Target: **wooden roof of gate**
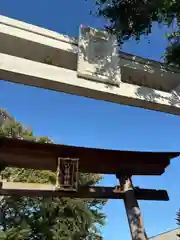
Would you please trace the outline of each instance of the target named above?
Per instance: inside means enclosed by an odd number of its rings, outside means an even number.
[[[48,170],[56,171],[57,161],[57,157],[62,157],[79,158],[79,171],[82,172],[95,173],[114,174],[118,172],[123,174],[140,175],[161,175],[169,164],[171,159],[180,155],[180,152],[144,152],[132,151],[112,150],[89,148],[83,147],[79,147],[57,144],[41,143],[22,140],[16,139],[0,138],[0,163],[13,167],[26,168]]]

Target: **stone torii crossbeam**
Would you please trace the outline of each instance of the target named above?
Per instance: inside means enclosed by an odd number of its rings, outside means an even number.
[[[114,37],[109,35],[105,31],[101,31],[88,27],[80,26],[79,39],[72,38],[46,29],[0,15],[0,79],[27,85],[39,87],[81,96],[133,106],[180,115],[180,72],[178,68],[171,68],[165,64],[125,53],[119,51]]]

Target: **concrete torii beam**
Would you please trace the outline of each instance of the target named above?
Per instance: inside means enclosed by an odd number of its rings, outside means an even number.
[[[165,112],[180,115],[180,97],[179,93],[180,73],[178,69],[170,68],[163,64],[128,54],[120,52],[115,44],[114,39],[105,32],[90,28],[81,26],[80,29],[79,40],[39,27],[9,18],[0,15],[0,79],[53,90],[112,102]]]

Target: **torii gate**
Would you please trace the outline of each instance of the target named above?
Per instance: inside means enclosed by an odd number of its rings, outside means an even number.
[[[77,95],[139,107],[180,115],[180,79],[179,81],[180,71],[157,62],[120,52],[113,36],[108,35],[107,32],[81,26],[78,40],[35,26],[2,16],[0,16],[0,79],[27,85],[34,86]],[[1,182],[0,194],[45,195],[50,195],[89,198],[122,198],[124,201],[133,240],[147,240],[138,204],[136,199],[155,200],[168,200],[167,192],[162,190],[134,189],[131,179],[131,175],[161,175],[169,164],[171,158],[176,157],[180,153],[147,153],[93,149],[82,148],[60,145],[32,143],[21,140],[0,139],[0,163],[6,166],[52,170],[57,172],[57,182],[56,186],[49,185]],[[78,171],[97,173],[114,173],[120,181],[120,187],[113,188],[95,187],[77,189],[77,183]],[[134,158],[139,159],[134,162]]]

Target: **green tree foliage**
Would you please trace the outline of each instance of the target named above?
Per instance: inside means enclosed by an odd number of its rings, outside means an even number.
[[[81,199],[50,197],[36,197],[4,196],[0,196],[0,240],[22,240],[26,239],[31,240],[77,240],[86,239],[93,240],[98,233],[99,235],[98,226],[103,226],[105,222],[105,216],[102,211],[103,206],[105,202],[94,199],[89,201]],[[2,178],[8,181],[12,181],[48,183],[55,183],[55,173],[48,171],[41,171],[28,169],[6,168],[1,172]],[[8,118],[0,125],[0,135],[13,138],[18,138],[47,143],[52,141],[46,137],[35,137],[32,131],[24,127],[23,125],[12,118]],[[103,176],[90,174],[80,175],[80,185],[95,185]]]
[[[167,37],[169,41],[169,45],[166,50],[167,50],[165,56],[167,63],[171,65],[176,67],[180,67],[180,30],[177,30],[175,31],[167,36]],[[178,25],[178,29],[180,25],[180,18],[177,23]]]
[[[111,33],[116,35],[119,42],[121,44],[126,40],[133,38],[140,40],[141,36],[150,34],[152,31],[153,22],[157,22],[169,26],[175,21],[176,21],[179,29],[180,21],[180,0],[96,0],[97,10],[96,14],[106,19],[107,21],[106,29],[110,31]],[[178,29],[168,36],[169,44],[167,51],[165,55],[165,59],[169,65],[170,64],[180,67],[180,32]]]
[[[141,35],[147,35],[151,33],[153,20],[154,21],[170,23],[174,17],[172,13],[175,7],[177,7],[173,1],[167,0],[148,0],[150,1],[144,0],[96,0],[97,8],[97,14],[103,17],[108,20],[107,28],[119,37],[117,38],[122,41],[131,38],[129,37],[134,37],[137,39],[139,39]]]

